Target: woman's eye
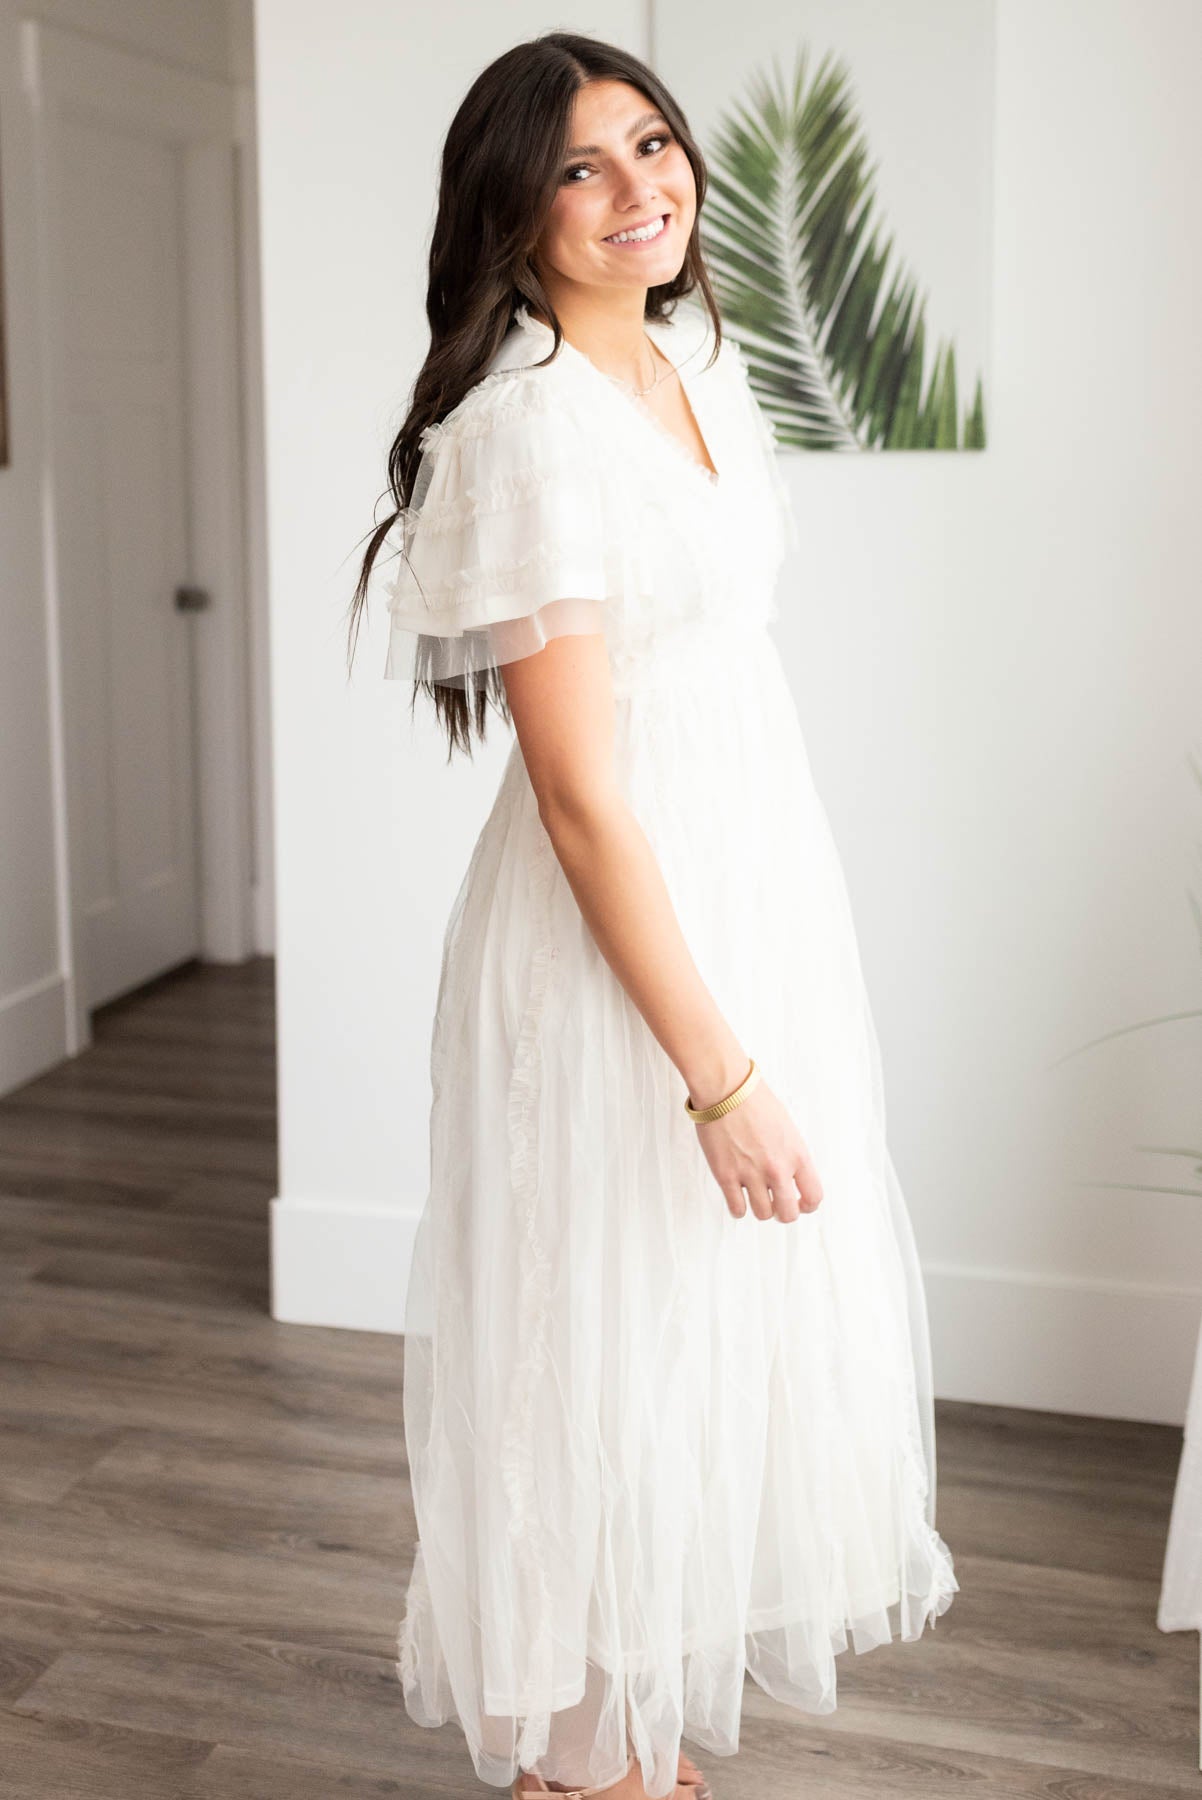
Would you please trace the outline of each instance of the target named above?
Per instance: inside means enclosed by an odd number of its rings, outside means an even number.
[[[648,144],[660,144],[665,145],[672,141],[671,134],[666,131],[658,131],[650,134],[640,141],[639,149],[643,152]],[[581,171],[587,173],[591,172],[592,165],[585,163],[579,163],[569,167],[565,172],[564,181],[568,184],[572,183],[574,177]]]

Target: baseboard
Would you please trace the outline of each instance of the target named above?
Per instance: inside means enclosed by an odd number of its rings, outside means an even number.
[[[414,1238],[420,1214],[376,1207],[301,1201],[276,1197],[270,1203],[271,1316],[282,1321],[379,1332],[404,1332],[404,1302]]]
[[[63,1060],[68,1055],[65,980],[61,972],[56,971],[0,999],[0,1096],[10,1093]]]
[[[924,1265],[936,1395],[948,1399],[1180,1425],[1184,1422],[1202,1307],[1202,1292],[1192,1289],[930,1263]],[[272,1317],[288,1322],[402,1333],[405,1291],[419,1212],[274,1199],[271,1204]]]
[[[1202,1312],[1202,1290],[1165,1284],[1126,1282],[1015,1270],[993,1270],[936,1263],[923,1264],[930,1319],[935,1392],[940,1397],[1094,1416],[1180,1425],[1184,1422]]]

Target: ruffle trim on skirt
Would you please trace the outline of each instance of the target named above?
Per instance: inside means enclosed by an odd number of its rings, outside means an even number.
[[[685,1635],[674,1668],[632,1651],[622,1672],[604,1669],[582,1654],[575,1680],[547,1693],[540,1707],[519,1719],[499,1712],[493,1719],[500,1732],[493,1748],[485,1740],[488,1714],[478,1742],[456,1706],[433,1614],[423,1547],[418,1545],[398,1637],[395,1669],[409,1717],[419,1726],[436,1728],[453,1721],[463,1730],[476,1774],[485,1784],[508,1787],[522,1770],[537,1766],[550,1779],[609,1786],[625,1774],[628,1741],[637,1748],[648,1796],[672,1795],[682,1738],[712,1756],[738,1753],[745,1671],[772,1698],[799,1711],[822,1715],[836,1710],[835,1658],[851,1647],[859,1655],[894,1641],[914,1641],[948,1609],[958,1588],[949,1551],[935,1528],[925,1527],[907,1559],[907,1577],[893,1596],[847,1597],[849,1609],[835,1625],[820,1626],[814,1616],[783,1606],[747,1614],[744,1632],[720,1640],[700,1629]],[[545,1765],[551,1714],[581,1707],[590,1723],[579,1735],[579,1760],[557,1767]],[[815,1646],[825,1629],[827,1655],[815,1663]],[[609,1719],[608,1734],[596,1724]]]

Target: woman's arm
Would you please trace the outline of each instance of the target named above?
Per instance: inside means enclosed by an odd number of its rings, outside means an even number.
[[[617,784],[613,755],[614,711],[607,647],[602,633],[554,637],[536,654],[501,665],[512,718],[541,819],[585,920],[603,955],[679,1072],[694,1107],[709,1106],[739,1085],[747,1074],[748,1055],[719,1009],[690,955],[653,849]],[[744,1187],[756,1218],[790,1220],[817,1207],[823,1194],[806,1145],[784,1107],[762,1078],[745,1101],[727,1116],[696,1126],[706,1157],[735,1217],[745,1214]]]

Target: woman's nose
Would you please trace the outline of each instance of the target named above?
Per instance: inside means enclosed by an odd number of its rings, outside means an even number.
[[[654,203],[657,193],[655,185],[637,169],[631,169],[619,184],[616,198],[619,204],[633,208],[637,206],[648,206]]]

